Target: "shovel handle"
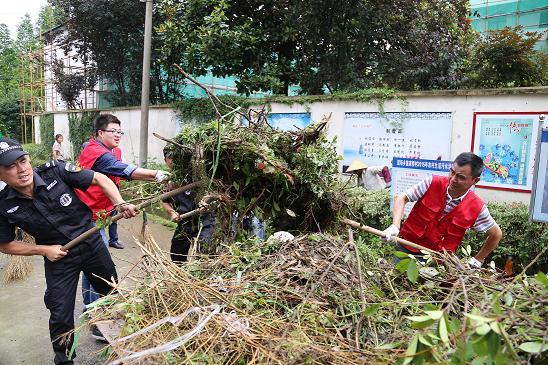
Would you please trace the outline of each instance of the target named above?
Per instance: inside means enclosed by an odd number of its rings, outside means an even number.
[[[156,202],[172,197],[181,193],[185,191],[193,189],[206,183],[203,181],[198,181],[181,187],[162,194],[136,205],[136,209],[140,210],[149,206]],[[101,228],[95,226],[84,232],[69,242],[62,246],[61,250],[66,251],[74,247],[81,242],[96,232],[98,232]],[[119,213],[112,217],[111,222],[113,223],[123,218],[123,213]]]
[[[340,221],[354,228],[370,233],[374,234],[380,237],[384,237],[384,232],[369,226],[363,225],[355,221],[348,219],[344,218]],[[430,249],[415,243],[409,241],[399,237],[395,237],[396,241],[401,244],[420,250],[435,254],[439,254],[439,252]]]

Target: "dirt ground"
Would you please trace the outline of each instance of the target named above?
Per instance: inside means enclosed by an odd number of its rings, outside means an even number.
[[[22,282],[7,284],[0,283],[0,365],[27,364],[32,365],[53,364],[53,351],[50,343],[48,326],[49,312],[44,305],[43,298],[45,290],[45,282],[42,256],[29,257],[33,264],[33,271],[30,277]],[[141,256],[140,250],[134,242],[134,237],[138,237],[141,227],[142,219],[138,217],[129,220],[121,220],[118,228],[120,240],[125,246],[125,250],[109,249],[117,267],[117,272],[121,279]],[[76,350],[77,354],[74,364],[101,364],[105,362],[98,353],[103,349],[104,344],[90,337],[85,318],[79,317],[83,308],[80,283],[76,299],[75,314],[75,325],[84,324],[81,329]],[[168,250],[173,232],[167,228],[149,221],[149,225],[152,235],[163,249]],[[0,260],[0,278],[7,263],[7,256],[3,254]]]

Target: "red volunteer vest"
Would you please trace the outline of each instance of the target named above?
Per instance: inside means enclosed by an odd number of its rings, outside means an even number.
[[[99,186],[95,185],[91,185],[86,191],[75,189],[76,193],[80,200],[84,202],[92,211],[92,220],[95,221],[98,219],[97,213],[103,210],[109,211],[113,209],[113,205],[109,199],[104,194]],[[94,139],[91,139],[87,145],[80,154],[78,162],[82,168],[91,169],[97,159],[106,153],[111,153],[119,160],[121,160],[121,150],[117,147],[111,151]],[[107,175],[119,188],[121,178],[111,175]]]
[[[483,207],[484,203],[473,191],[469,191],[461,202],[448,214],[443,216],[446,203],[447,188],[449,184],[449,177],[433,176],[432,183],[423,197],[417,201],[410,213],[403,226],[400,233],[400,237],[436,251],[441,251],[444,249],[450,252],[455,252],[462,240],[467,229],[473,226]],[[406,246],[404,247],[413,252],[419,252],[419,250]]]

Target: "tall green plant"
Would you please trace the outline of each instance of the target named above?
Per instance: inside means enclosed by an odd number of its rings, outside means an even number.
[[[53,144],[55,139],[54,136],[54,114],[43,114],[40,119],[40,123],[39,124],[40,128],[40,132],[41,144],[49,147],[50,149]]]
[[[79,155],[82,149],[83,143],[90,139],[93,132],[93,121],[99,113],[97,112],[84,112],[80,113],[73,113],[69,114],[69,137],[72,144],[75,158]]]

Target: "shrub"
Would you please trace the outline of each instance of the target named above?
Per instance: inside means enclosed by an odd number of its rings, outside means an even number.
[[[23,147],[24,151],[28,152],[31,158],[32,164],[33,167],[37,167],[47,162],[52,160],[52,150],[50,145],[42,144],[24,144]]]
[[[503,267],[507,259],[512,258],[514,265],[514,272],[519,272],[533,260],[541,251],[548,242],[548,232],[547,225],[542,223],[529,223],[528,219],[529,215],[528,205],[523,204],[514,203],[510,204],[488,204],[488,207],[493,217],[500,227],[503,233],[503,237],[499,245],[487,260],[494,260],[498,267]],[[464,246],[470,244],[472,247],[472,253],[476,252],[483,245],[486,235],[470,230],[466,235],[463,241]],[[527,272],[547,271],[548,267],[548,255],[543,255]]]

